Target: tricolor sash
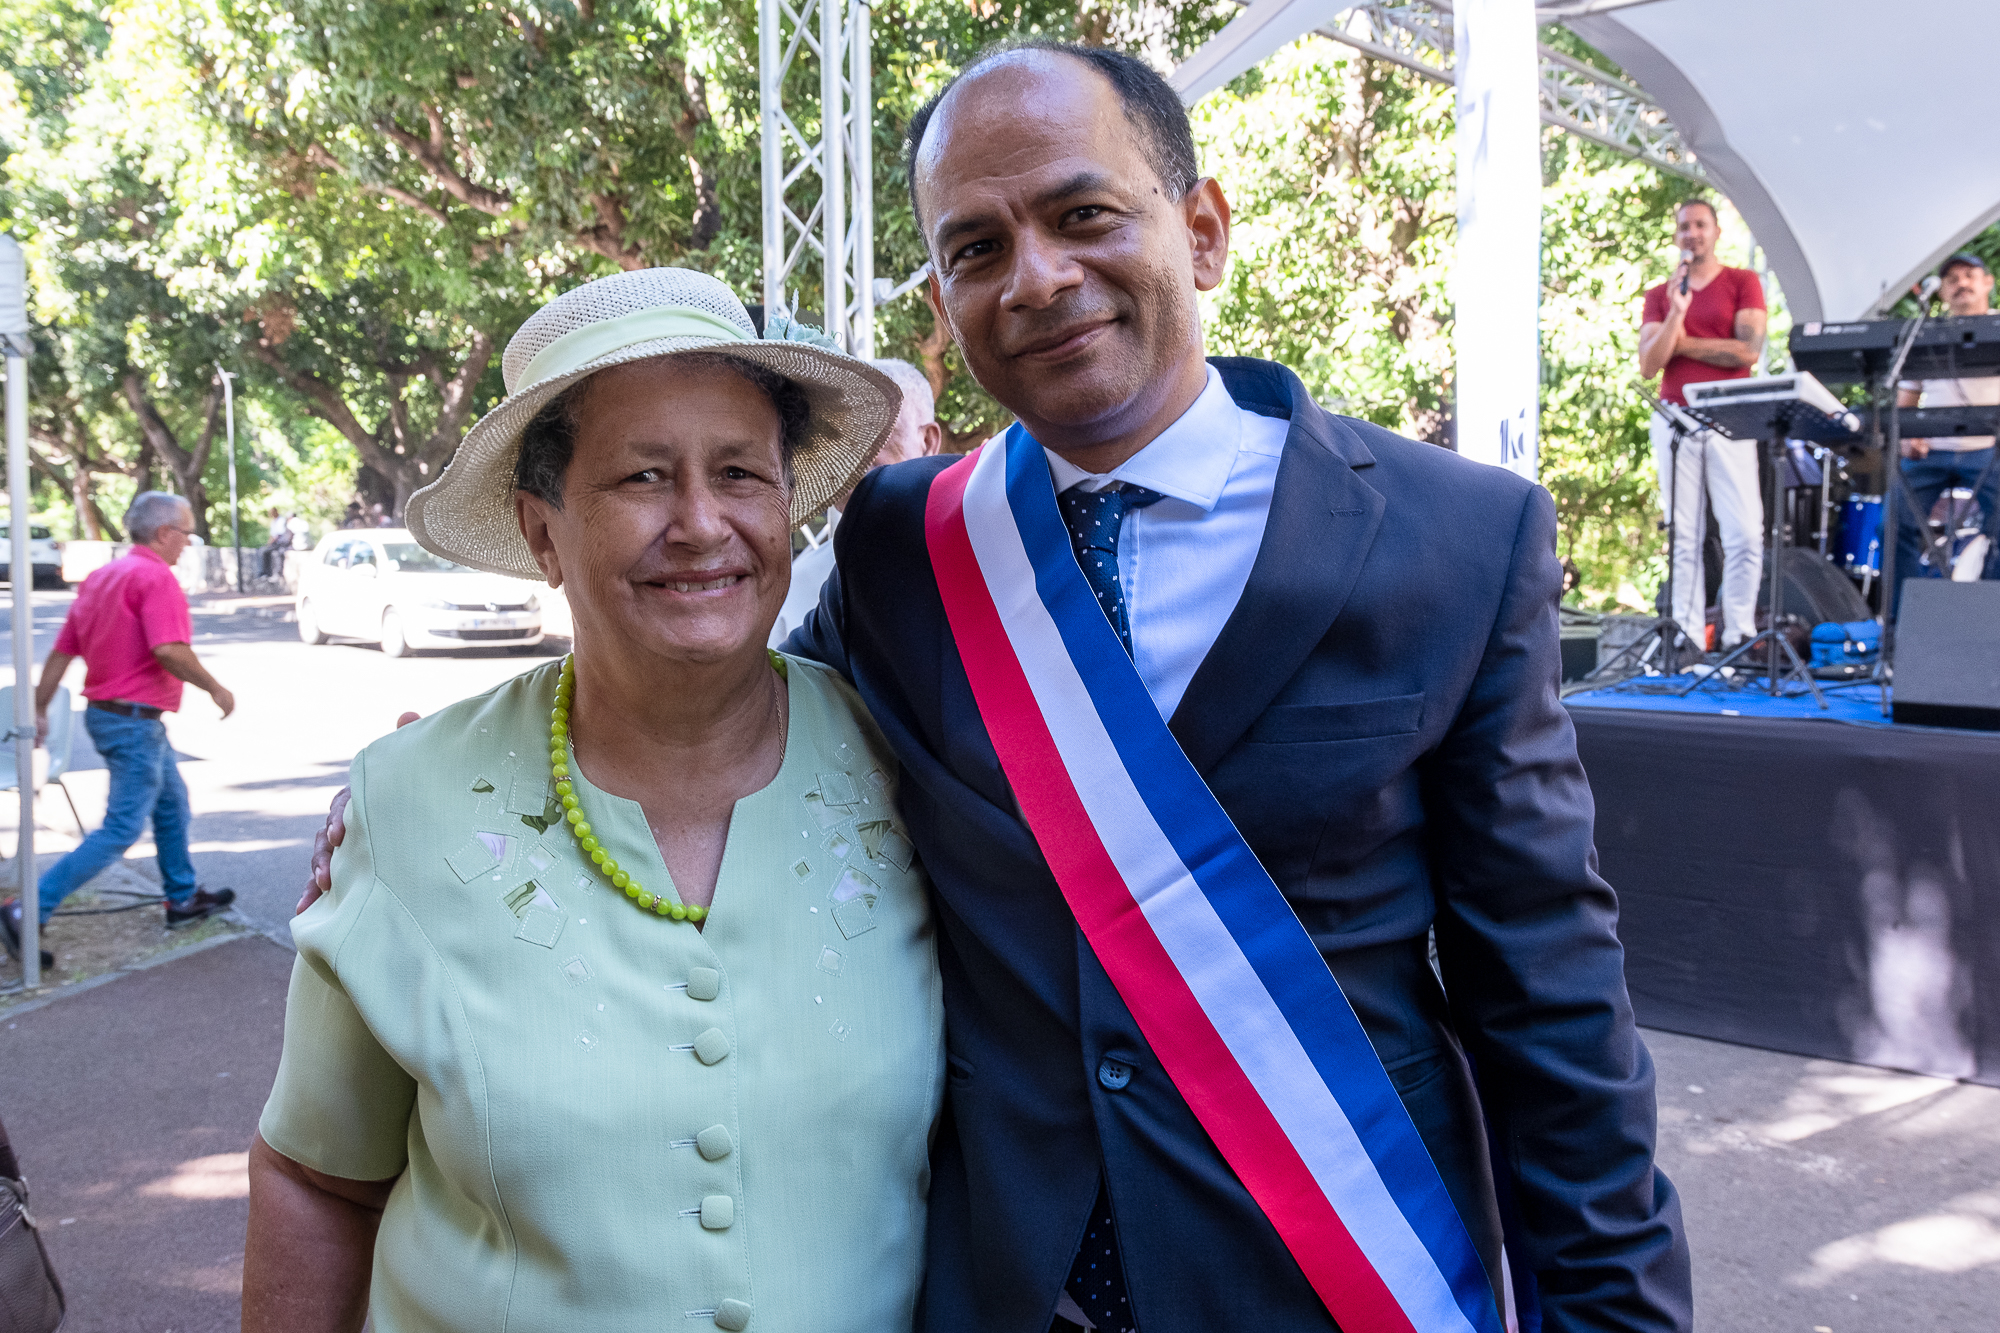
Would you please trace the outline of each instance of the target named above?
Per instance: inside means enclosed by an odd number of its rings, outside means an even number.
[[[1301,922],[1171,733],[1078,568],[1041,448],[1020,426],[935,477],[927,500],[926,537],[940,595],[980,713],[1026,821],[1086,937],[1165,1070],[1345,1333],[1501,1333],[1501,1319],[1484,1266],[1438,1172],[1367,1036]]]

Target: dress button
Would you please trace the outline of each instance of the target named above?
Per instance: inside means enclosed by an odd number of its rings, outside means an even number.
[[[695,1141],[698,1151],[704,1159],[713,1162],[727,1157],[733,1151],[733,1140],[727,1128],[720,1124],[709,1126],[698,1134]]]
[[[1133,1069],[1128,1062],[1108,1056],[1101,1060],[1097,1073],[1098,1082],[1105,1090],[1115,1092],[1123,1090],[1131,1080]]]
[[[706,967],[690,968],[687,986],[687,994],[690,999],[701,1001],[712,1001],[718,997],[720,988],[720,975],[717,969]]]
[[[712,1066],[718,1063],[730,1054],[730,1042],[721,1029],[712,1027],[701,1033],[694,1042],[694,1053],[703,1064]]]
[[[716,1326],[732,1333],[739,1333],[749,1327],[751,1308],[747,1302],[728,1298],[720,1303],[713,1317]]]
[[[705,1230],[718,1231],[727,1229],[733,1222],[733,1197],[726,1195],[710,1195],[703,1199],[700,1210],[700,1224]]]

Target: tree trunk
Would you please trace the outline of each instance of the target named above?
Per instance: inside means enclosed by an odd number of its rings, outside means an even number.
[[[205,542],[211,541],[207,515],[207,498],[202,476],[218,427],[222,406],[222,393],[213,387],[205,397],[201,435],[192,450],[182,445],[147,393],[143,378],[136,370],[128,370],[121,384],[124,395],[138,419],[145,444],[166,463],[176,483],[177,493],[186,499],[192,511],[195,531]]]

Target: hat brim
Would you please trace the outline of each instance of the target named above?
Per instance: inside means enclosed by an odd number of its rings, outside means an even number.
[[[864,473],[895,425],[902,394],[890,378],[861,361],[802,342],[775,340],[724,341],[702,337],[670,337],[633,344],[510,395],[478,421],[466,435],[442,476],[410,497],[406,524],[422,546],[441,557],[478,570],[536,580],[544,577],[521,532],[516,509],[515,467],[525,428],[550,400],[591,374],[620,365],[696,351],[759,363],[798,385],[809,401],[808,427],[792,455],[791,521],[796,525],[814,516]]]

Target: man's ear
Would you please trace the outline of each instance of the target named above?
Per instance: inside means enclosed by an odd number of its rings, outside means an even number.
[[[928,457],[938,455],[942,449],[942,428],[935,420],[924,424],[919,430],[923,443],[922,456]]]
[[[951,325],[942,300],[941,289],[936,266],[933,262],[925,284],[926,299],[938,321],[950,331]]]
[[[560,588],[563,582],[559,558],[550,530],[550,523],[555,511],[545,500],[527,491],[516,490],[517,521],[537,565],[541,568],[549,587]]]
[[[1230,207],[1219,183],[1213,178],[1203,178],[1197,182],[1181,203],[1189,236],[1195,283],[1198,290],[1210,292],[1220,284],[1227,267],[1231,215]]]

